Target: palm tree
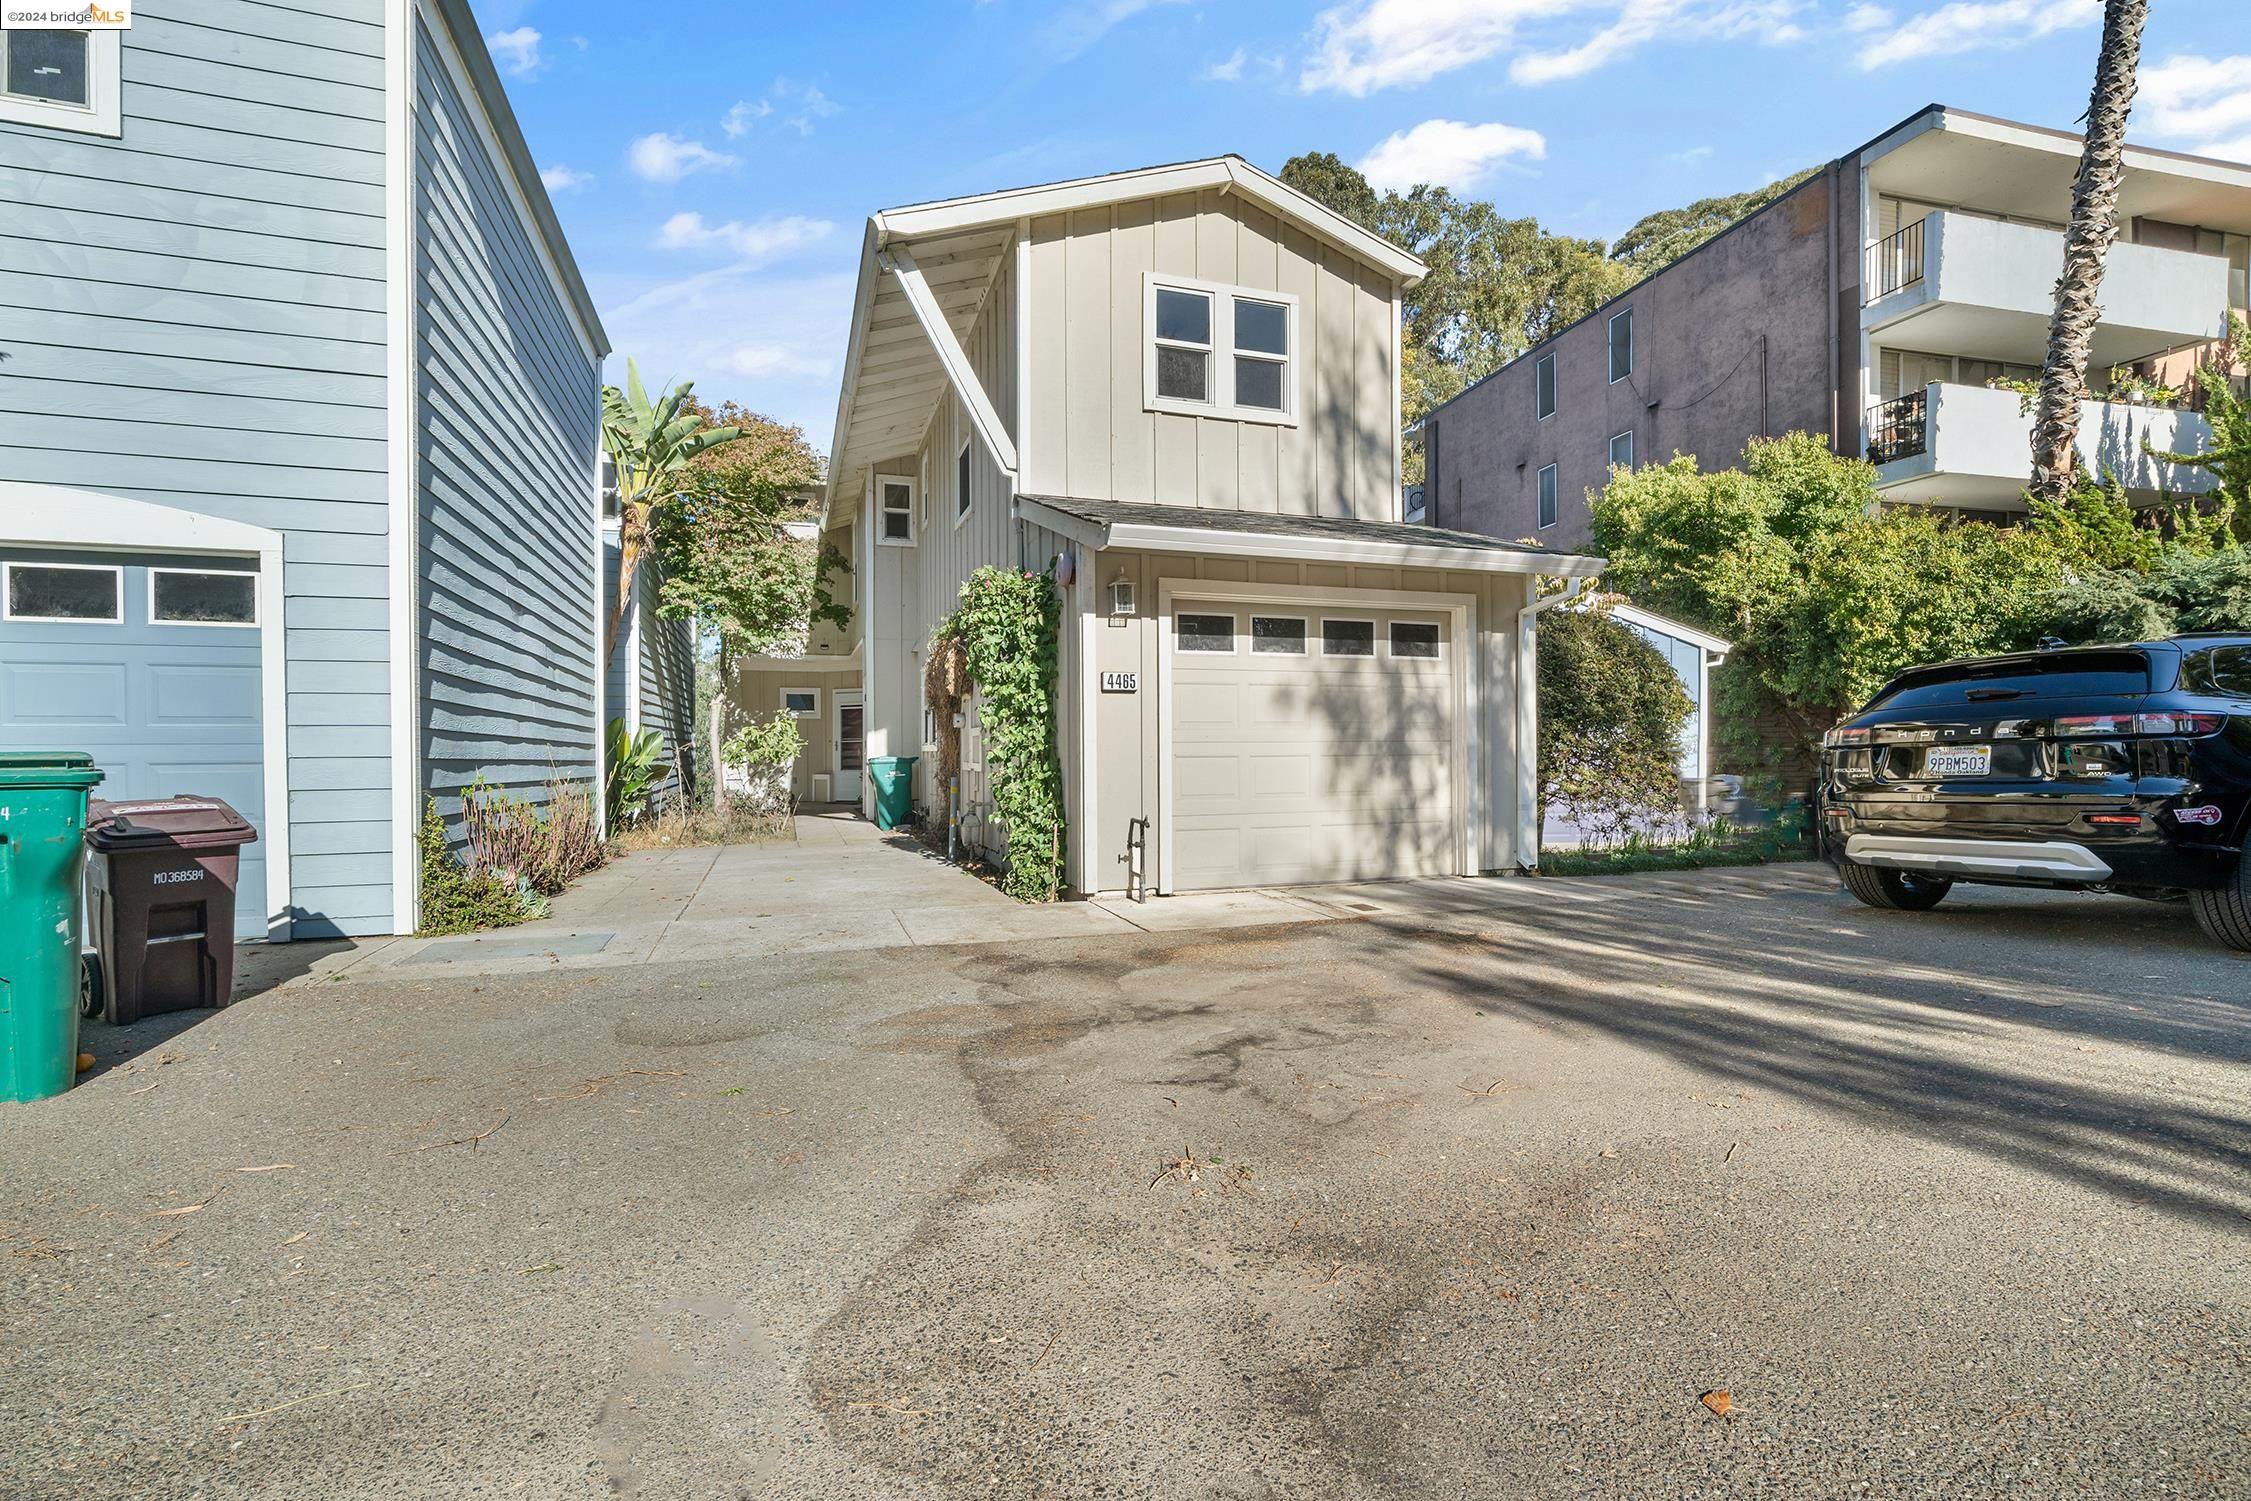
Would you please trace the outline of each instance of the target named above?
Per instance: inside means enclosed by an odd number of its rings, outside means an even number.
[[[626,388],[604,387],[601,442],[614,464],[620,520],[620,569],[617,599],[605,636],[604,662],[613,655],[628,603],[632,598],[639,562],[650,541],[656,512],[667,503],[677,503],[683,480],[691,473],[696,456],[742,437],[743,428],[710,426],[692,404],[692,382],[682,381],[652,404],[629,357]]]
[[[2100,313],[2098,298],[2107,251],[2117,235],[2116,215],[2126,126],[2132,99],[2148,0],[2106,0],[2101,44],[2069,224],[2033,424],[2031,494],[2039,499],[2060,500],[2071,490],[2076,460],[2075,448],[2091,344]]]

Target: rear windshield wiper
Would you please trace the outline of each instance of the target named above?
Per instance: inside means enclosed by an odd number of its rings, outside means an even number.
[[[1981,688],[1969,690],[1965,696],[1968,701],[1974,702],[2013,699],[2023,696],[2024,690],[2013,688]]]

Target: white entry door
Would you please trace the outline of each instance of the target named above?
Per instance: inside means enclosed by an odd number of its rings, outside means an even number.
[[[1453,874],[1460,870],[1459,747],[1455,678],[1457,643],[1447,612],[1320,603],[1266,605],[1182,600],[1171,615],[1169,702],[1162,707],[1170,722],[1171,889],[1190,890]]]
[[[864,758],[864,715],[862,695],[858,692],[845,691],[834,694],[835,714],[832,729],[833,764],[835,768],[832,795],[839,802],[859,802],[861,795],[861,783]]]

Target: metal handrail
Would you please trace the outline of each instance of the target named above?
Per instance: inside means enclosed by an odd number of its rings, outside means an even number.
[[[1928,450],[1928,391],[1926,387],[1878,404],[1871,409],[1867,456],[1870,462],[1879,466],[1899,460],[1924,455]]]
[[[1925,220],[1919,219],[1875,244],[1872,251],[1869,282],[1871,290],[1865,301],[1870,302],[1923,280],[1925,268]]]

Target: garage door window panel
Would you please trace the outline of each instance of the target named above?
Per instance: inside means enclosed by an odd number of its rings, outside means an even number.
[[[237,571],[216,571],[151,568],[149,574],[149,618],[154,624],[236,628],[254,628],[259,624],[257,612],[257,574]]]
[[[1178,648],[1182,653],[1207,655],[1226,655],[1235,653],[1236,621],[1233,615],[1185,613],[1178,616],[1177,633]]]
[[[1253,615],[1251,621],[1252,650],[1254,654],[1267,655],[1305,656],[1307,652],[1307,620],[1303,617]]]
[[[1442,658],[1444,632],[1439,625],[1433,622],[1395,621],[1390,626],[1390,656],[1399,659],[1436,661]]]
[[[114,566],[9,562],[0,571],[0,618],[17,621],[89,624],[122,624],[122,569]]]
[[[1333,657],[1373,657],[1375,653],[1375,621],[1368,619],[1323,619],[1322,624],[1322,655]]]

